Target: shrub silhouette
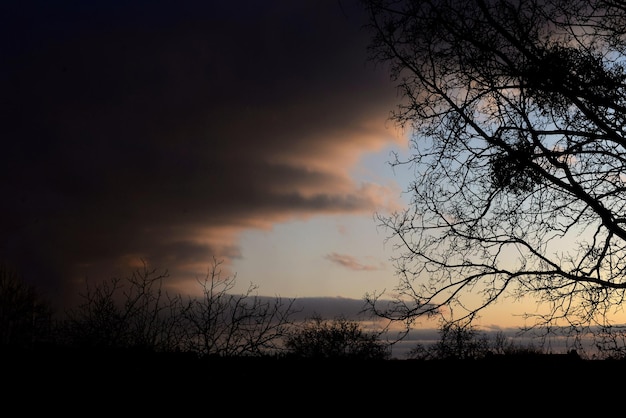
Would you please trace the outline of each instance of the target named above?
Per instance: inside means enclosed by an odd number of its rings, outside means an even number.
[[[377,334],[364,332],[358,322],[339,317],[332,320],[324,320],[318,316],[314,316],[306,321],[289,335],[286,341],[286,346],[289,356],[293,358],[320,359],[376,360],[388,359],[390,355],[389,347],[386,343],[382,342]]]

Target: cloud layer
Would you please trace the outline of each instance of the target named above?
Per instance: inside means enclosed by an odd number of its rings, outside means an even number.
[[[184,273],[202,271],[213,256],[229,258],[241,256],[237,234],[248,228],[269,228],[274,223],[293,218],[341,213],[370,214],[394,202],[382,185],[355,182],[348,173],[364,153],[376,151],[398,139],[385,129],[385,119],[396,97],[384,74],[366,63],[367,34],[361,31],[361,15],[351,2],[323,1],[219,2],[149,2],[130,5],[112,2],[95,2],[70,10],[44,2],[25,2],[3,18],[3,48],[8,54],[0,74],[4,98],[0,133],[4,139],[0,189],[4,200],[0,221],[0,258],[13,262],[31,280],[45,280],[51,289],[63,289],[86,275],[104,274],[112,267],[131,266],[140,259]],[[331,260],[349,265],[351,260],[334,255]]]

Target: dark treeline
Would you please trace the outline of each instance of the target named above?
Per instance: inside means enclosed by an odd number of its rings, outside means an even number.
[[[203,296],[186,298],[180,295],[171,295],[163,289],[168,276],[145,266],[125,278],[115,278],[96,284],[86,284],[79,304],[61,313],[55,312],[19,274],[4,265],[0,267],[0,347],[6,358],[20,359],[16,364],[43,367],[69,367],[72,363],[78,366],[95,362],[105,369],[150,366],[155,362],[166,368],[174,365],[221,363],[237,360],[246,364],[273,364],[277,361],[395,361],[391,355],[394,342],[386,338],[384,332],[365,332],[360,322],[339,317],[329,318],[313,316],[303,321],[295,319],[294,299],[262,298],[255,294],[256,287],[252,285],[245,294],[229,294],[235,283],[235,277],[221,277],[220,262],[215,260],[205,278],[198,281]],[[490,337],[471,326],[456,322],[441,325],[439,340],[430,345],[417,344],[408,354],[407,361],[437,361],[480,360],[498,362],[509,359],[541,361],[545,360],[564,361],[590,359],[572,348],[563,353],[552,353],[534,345],[523,345],[501,334]],[[623,334],[604,331],[597,341],[598,354],[593,359],[624,360]]]
[[[235,277],[221,277],[220,261],[215,260],[206,276],[197,282],[202,292],[200,297],[185,297],[179,294],[170,294],[164,288],[168,275],[147,267],[134,271],[129,277],[112,279],[97,283],[86,283],[78,304],[61,312],[55,312],[19,274],[5,266],[0,266],[0,347],[4,353],[44,355],[48,353],[78,357],[90,356],[119,358],[124,357],[137,361],[142,357],[167,359],[264,358],[324,358],[387,359],[390,355],[390,347],[379,335],[364,332],[357,322],[341,318],[325,319],[315,316],[304,321],[295,319],[295,299],[266,298],[256,295],[256,286],[251,285],[244,294],[230,293],[235,285]]]

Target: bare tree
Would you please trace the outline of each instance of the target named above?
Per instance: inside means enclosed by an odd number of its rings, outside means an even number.
[[[594,344],[597,352],[597,356],[599,359],[610,360],[622,360],[626,359],[626,328],[623,326],[605,326],[595,333],[594,334]]]
[[[131,276],[123,278],[117,277],[92,285],[87,280],[85,292],[81,294],[82,300],[78,307],[67,310],[67,318],[62,325],[61,335],[65,340],[65,344],[84,349],[112,350],[135,349],[158,352],[171,352],[180,349],[184,335],[181,324],[184,306],[180,295],[171,295],[163,290],[163,285],[168,276],[168,272],[159,272],[155,269],[151,269],[144,263],[143,268],[133,272]]]
[[[626,47],[626,3],[620,0],[428,0],[422,1],[362,0],[370,18],[372,60],[387,64],[404,97],[391,118],[412,132],[412,155],[407,159],[396,158],[393,165],[408,164],[416,174],[409,190],[413,197],[408,210],[379,218],[399,251],[395,259],[399,281],[396,304],[390,309],[378,309],[376,303],[383,292],[366,296],[371,308],[381,316],[409,324],[422,313],[440,313],[455,321],[471,320],[497,299],[534,296],[545,309],[545,314],[535,317],[534,325],[563,324],[574,327],[609,321],[611,314],[622,307],[626,285]]]
[[[428,346],[421,344],[416,345],[409,353],[409,358],[424,360],[474,360],[486,357],[491,352],[491,344],[486,334],[479,331],[469,323],[450,322],[443,324],[440,328],[440,339],[432,345]]]
[[[513,339],[505,335],[502,331],[498,331],[492,341],[490,341],[490,352],[495,355],[512,356],[528,356],[545,354],[542,345],[538,346],[531,342],[524,344],[517,342]]]
[[[275,354],[282,349],[282,340],[292,322],[291,317],[296,311],[293,307],[295,299],[285,300],[279,297],[265,298],[256,295],[257,286],[252,283],[244,294],[231,293],[236,283],[236,276],[221,277],[221,261],[214,259],[206,276],[198,281],[204,293],[201,298],[191,299],[185,311],[186,349],[197,353],[202,357],[211,356],[229,357],[240,356],[259,356]]]
[[[35,287],[27,284],[19,273],[4,263],[0,263],[0,351],[13,351],[32,350],[39,344],[48,342],[51,337],[51,319],[52,311],[50,306],[38,293]]]
[[[185,352],[199,357],[212,356],[230,357],[239,356],[259,356],[279,351],[287,328],[291,325],[290,316],[296,312],[293,307],[294,300],[284,301],[280,298],[260,297],[253,293],[258,288],[252,284],[244,294],[229,293],[236,284],[236,276],[221,277],[221,261],[214,260],[203,280],[198,280],[202,290],[202,296],[185,298],[179,294],[171,295],[163,290],[164,281],[168,278],[168,273],[149,269],[145,263],[143,269],[135,271],[130,277],[120,278],[116,277],[93,285],[88,282],[80,304],[75,308],[68,310],[59,332],[63,344],[82,349],[91,349],[121,352],[159,352],[164,353]]]
[[[379,334],[365,332],[357,321],[353,321],[340,317],[330,320],[325,320],[317,316],[308,319],[292,330],[285,341],[288,354],[292,357],[310,359],[376,360],[384,360],[389,358],[391,353],[389,344],[381,340]]]

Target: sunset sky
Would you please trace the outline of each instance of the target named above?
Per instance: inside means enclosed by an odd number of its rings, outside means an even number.
[[[388,118],[400,98],[385,69],[367,60],[368,33],[361,28],[365,18],[356,0],[187,1],[22,1],[0,5],[2,117],[0,258],[16,266],[24,277],[56,298],[76,295],[85,280],[127,275],[144,260],[153,268],[169,270],[171,289],[181,293],[199,291],[196,280],[204,276],[214,257],[223,261],[223,275],[236,275],[239,291],[254,282],[260,295],[302,298],[361,299],[367,292],[390,290],[398,283],[390,259],[394,249],[385,240],[390,232],[379,228],[374,215],[404,208],[411,172],[390,168],[391,151],[406,153],[408,133],[399,131]],[[519,321],[511,315],[522,311],[500,304],[486,314],[485,323],[506,326]]]

